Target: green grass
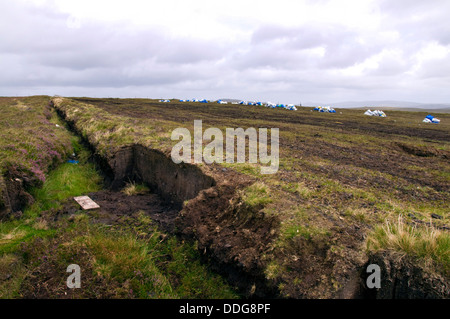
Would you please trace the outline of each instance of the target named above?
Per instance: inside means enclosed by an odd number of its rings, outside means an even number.
[[[75,242],[79,241],[81,245],[85,245],[88,252],[94,260],[93,270],[97,275],[106,279],[106,282],[115,281],[121,283],[128,281],[130,290],[135,298],[178,298],[172,287],[167,277],[163,275],[156,265],[151,255],[157,242],[151,241],[148,243],[141,241],[131,235],[109,234],[104,231],[95,230],[87,236],[75,238]]]
[[[48,225],[47,221],[39,217],[42,211],[59,207],[61,201],[86,189],[86,185],[91,185],[88,189],[98,189],[98,175],[90,164],[84,163],[77,167],[63,164],[54,171],[47,175],[45,183],[34,183],[35,187],[30,190],[36,202],[31,206],[26,208],[21,219],[15,219],[7,221],[0,221],[0,298],[13,298],[20,297],[18,291],[27,272],[27,268],[20,255],[21,245],[32,242],[37,238],[52,238],[58,232],[55,228]],[[2,106],[1,129],[0,149],[4,146],[0,158],[0,166],[5,174],[7,167],[14,166],[25,172],[29,171],[33,161],[40,160],[42,172],[46,172],[54,166],[63,161],[65,155],[72,151],[73,146],[78,144],[77,139],[72,138],[53,112],[48,112],[46,117],[44,107],[49,100],[44,97],[35,97],[18,100],[23,109],[18,113],[14,101],[7,100]],[[40,152],[56,151],[53,158],[41,154],[37,151],[43,141],[48,144]],[[5,145],[11,145],[11,150],[5,152]],[[58,152],[60,157],[58,161],[54,161]],[[30,174],[31,179],[36,180],[36,175]],[[50,121],[43,120],[49,117]],[[38,187],[43,184],[43,188]],[[0,192],[2,188],[0,184]]]
[[[278,241],[277,245],[281,247],[291,240],[297,237],[301,237],[309,241],[316,241],[320,242],[326,240],[330,233],[325,224],[320,225],[310,223],[316,219],[313,212],[314,207],[310,207],[299,205],[298,207],[294,207],[284,214],[291,216],[282,222],[280,231],[281,235]]]
[[[25,209],[21,219],[0,222],[0,298],[20,298],[28,289],[32,289],[28,276],[31,271],[47,272],[52,279],[59,275],[51,272],[57,269],[65,269],[69,263],[81,263],[84,271],[88,271],[81,298],[95,298],[99,294],[111,298],[238,298],[239,296],[233,288],[227,285],[221,277],[209,270],[200,260],[200,256],[193,243],[182,242],[159,231],[150,218],[142,211],[136,220],[132,220],[134,226],[130,229],[121,227],[106,228],[92,222],[92,217],[79,211],[70,222],[67,216],[56,222],[45,218],[58,212],[65,201],[73,197],[100,190],[102,179],[92,163],[88,162],[89,154],[80,143],[79,138],[71,137],[71,144],[80,164],[63,163],[51,171],[41,187],[34,187],[30,191],[36,202]],[[147,187],[131,183],[131,194],[138,194],[149,191]],[[55,299],[61,288],[52,287]],[[63,272],[61,276],[68,276]]]
[[[87,151],[83,150],[79,142],[72,140],[72,144],[77,151],[79,164],[65,163],[62,164],[52,171],[44,185],[39,188],[35,188],[31,191],[31,195],[35,198],[36,202],[24,211],[26,216],[36,216],[41,212],[46,210],[59,208],[62,201],[71,197],[83,195],[100,190],[102,179],[92,163],[87,162]]]
[[[410,256],[419,260],[422,264],[426,264],[433,267],[435,271],[443,273],[448,276],[450,275],[450,233],[434,228],[413,226],[408,224],[400,217],[396,223],[387,222],[383,225],[377,226],[373,233],[368,237],[366,246],[369,251],[392,250]]]
[[[44,184],[43,188],[37,188],[32,191],[32,194],[38,201],[25,211],[26,214],[38,213],[45,210],[54,209],[59,208],[61,201],[70,197],[79,196],[91,192],[98,191],[100,188],[100,183],[101,179],[92,164],[82,164],[76,165],[68,163],[64,163],[52,172],[51,177],[49,182]]]
[[[283,233],[285,240],[288,240],[300,236],[307,240],[318,240],[322,241],[331,234],[326,229],[322,229],[318,227],[313,226],[309,226],[298,224],[296,225],[290,225],[284,228]]]
[[[270,189],[268,186],[261,182],[257,182],[246,188],[243,193],[242,201],[246,204],[251,207],[262,207],[272,202],[271,194]]]
[[[66,218],[61,220],[59,229],[52,236],[38,237],[26,243],[16,252],[15,256],[22,254],[23,266],[32,269],[40,269],[44,277],[55,269],[64,269],[71,263],[79,264],[82,270],[82,288],[76,298],[107,298],[172,299],[184,298],[191,299],[198,298],[215,299],[219,298],[234,299],[240,297],[234,289],[226,284],[222,278],[208,269],[200,260],[200,256],[194,244],[181,241],[161,232],[148,216],[142,212],[134,221],[132,230],[120,225],[106,228],[102,225],[92,223],[92,218],[84,213],[79,214],[69,224]],[[16,292],[9,291],[0,297],[6,297],[19,294],[21,285],[16,283]],[[47,286],[54,294],[57,299],[61,286]],[[0,267],[14,256],[10,254],[0,259]],[[24,281],[27,288],[27,277],[22,274],[13,280]],[[0,293],[5,287],[0,280]],[[63,273],[55,276],[61,276],[61,282],[65,274]]]
[[[4,223],[0,223],[0,255],[10,253],[16,252],[19,247],[22,243],[32,241],[34,238],[51,236],[55,234],[55,229],[41,229],[40,224],[33,220],[26,220],[24,221],[17,221]]]
[[[234,289],[225,283],[224,279],[210,271],[200,261],[200,255],[194,244],[186,243],[180,243],[177,239],[172,237],[162,244],[154,251],[152,255],[155,259],[164,273],[169,277],[176,278],[178,283],[174,289],[178,296],[183,298],[230,299],[240,298]],[[171,256],[172,260],[168,262],[166,256]]]
[[[101,188],[101,179],[93,164],[84,161],[77,164],[64,163],[59,166],[49,174],[46,181],[42,187],[36,187],[30,190],[30,192],[36,201],[30,206],[25,208],[22,219],[4,222],[0,222],[0,253],[13,252],[20,243],[29,241],[36,237],[54,236],[55,230],[47,227],[43,222],[38,219],[44,211],[53,210],[55,211],[61,207],[61,203],[68,198],[96,191]],[[77,148],[81,150],[81,146],[78,144]]]
[[[13,254],[4,254],[0,256],[0,298],[5,299],[10,299],[19,297],[17,293],[20,288],[21,283],[26,274],[26,267],[21,261],[19,257]]]
[[[233,288],[227,285],[221,277],[208,270],[207,266],[200,261],[200,255],[196,248],[195,243],[184,242],[160,232],[149,216],[142,212],[138,216],[139,226],[133,228],[133,233],[118,226],[111,230],[97,229],[90,225],[91,235],[87,237],[81,237],[81,242],[86,244],[95,261],[94,271],[110,279],[121,282],[128,280],[136,298],[192,298],[221,299],[238,298],[239,296]],[[138,239],[136,235],[144,235],[142,239]]]
[[[221,165],[228,168],[231,168],[239,172],[255,177],[261,177],[262,175],[260,169],[257,164],[241,163],[235,163],[233,164],[224,162]]]

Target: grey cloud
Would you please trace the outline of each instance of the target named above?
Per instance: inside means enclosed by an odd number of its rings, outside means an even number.
[[[352,42],[346,42],[336,47],[334,46],[327,46],[325,54],[319,66],[323,68],[344,68],[349,67],[362,62],[371,56],[377,54],[381,50],[374,47],[372,48],[358,43]]]
[[[409,7],[404,8],[395,1],[375,3],[383,14],[381,31],[396,31],[401,36],[395,41],[373,31],[365,31],[327,23],[302,25],[288,27],[274,23],[261,24],[245,23],[245,31],[251,34],[250,38],[243,37],[236,42],[207,41],[194,37],[168,36],[163,29],[137,27],[125,22],[98,23],[83,20],[79,28],[67,28],[68,16],[50,7],[33,7],[17,1],[1,1],[0,6],[2,17],[0,24],[0,63],[2,70],[0,77],[0,93],[25,92],[56,94],[108,95],[124,97],[142,92],[145,97],[153,95],[171,97],[182,94],[187,98],[214,98],[227,97],[299,102],[300,98],[313,100],[325,94],[331,99],[343,97],[349,99],[362,94],[373,99],[379,94],[401,92],[405,94],[423,89],[423,81],[432,82],[434,93],[440,87],[438,83],[447,81],[450,70],[445,66],[450,65],[445,59],[427,62],[415,73],[408,72],[415,66],[414,54],[431,41],[450,44],[450,24],[446,23],[445,11],[449,12],[450,2],[440,1],[441,11],[422,1],[408,1]],[[385,55],[376,70],[368,69],[364,75],[347,75],[339,70],[363,62],[384,49],[404,52],[393,56]],[[400,85],[403,81],[412,84],[407,90]],[[324,49],[324,55],[318,54],[318,48]],[[419,15],[420,19],[413,19],[412,15]]]
[[[179,64],[190,64],[205,61],[209,61],[220,60],[223,56],[226,48],[218,43],[211,43],[206,41],[179,39],[175,39],[173,42],[169,40],[163,43],[156,61],[160,61],[164,63]]]
[[[407,71],[409,71],[410,67],[408,64],[403,63],[400,61],[393,59],[388,59],[390,60],[386,60],[382,61],[377,69],[373,70],[367,72],[367,76],[382,76],[384,77],[389,76],[393,76],[401,74],[403,74]]]
[[[418,71],[419,75],[423,78],[427,79],[432,78],[437,78],[443,80],[449,76],[450,72],[450,64],[448,60],[440,59],[436,60],[434,60],[425,62]]]
[[[396,1],[388,0],[382,0],[377,3],[383,12],[395,15],[398,17],[404,16],[409,17],[413,14],[423,14],[431,11],[432,12],[436,10],[441,11],[448,7],[449,4],[447,0],[435,0],[431,1],[415,0],[394,0]]]
[[[251,40],[253,44],[258,44],[271,41],[273,40],[286,38],[288,39],[296,36],[297,32],[299,31],[298,28],[291,29],[279,25],[271,24],[267,24],[269,25],[264,25],[255,30],[252,35]]]
[[[323,26],[319,27],[304,26],[300,27],[290,28],[271,24],[273,25],[263,25],[254,32],[252,38],[252,44],[258,44],[256,45],[264,44],[268,45],[273,44],[275,45],[280,44],[286,45],[286,47],[294,49],[306,49],[320,46],[329,41],[335,41],[336,37],[336,34],[329,34],[333,31]]]
[[[1,28],[0,54],[2,54],[3,73],[0,82],[4,86],[20,86],[24,87],[36,85],[43,86],[83,86],[106,87],[136,86],[178,83],[194,78],[203,79],[211,69],[203,65],[202,61],[212,61],[222,58],[223,47],[201,41],[166,37],[160,30],[132,28],[128,25],[115,23],[101,25],[91,22],[81,24],[80,28],[70,29],[66,23],[68,15],[53,12],[50,8],[25,8],[15,4],[1,3],[0,10],[4,9],[6,18],[0,22],[1,27],[9,26],[9,28]],[[9,60],[13,64],[5,63]],[[22,17],[18,22],[17,17]]]
[[[238,70],[243,70],[263,68],[276,69],[288,69],[306,67],[308,58],[305,54],[297,51],[287,50],[283,47],[274,47],[254,46],[249,51],[241,53],[236,53],[232,58],[233,62],[232,63]]]
[[[386,24],[397,30],[402,34],[402,38],[406,41],[413,42],[433,41],[434,40],[444,45],[450,45],[450,25],[448,22],[448,14],[450,11],[450,2],[446,0],[425,1],[415,0],[398,0],[394,1],[384,0],[379,3],[380,9],[384,14]]]
[[[83,70],[64,69],[52,67],[33,66],[27,69],[25,74],[21,72],[11,73],[9,77],[0,77],[0,85],[5,87],[50,86],[73,86],[96,87],[109,87],[114,88],[130,86],[145,86],[175,84],[195,78],[199,79],[206,78],[201,72],[190,68],[182,69],[178,69],[167,66],[150,63],[146,66],[134,66],[135,70],[125,69],[103,68]]]
[[[366,59],[372,55],[377,54],[381,49],[378,43],[374,43],[367,35],[361,34],[342,26],[336,25],[310,26],[306,25],[301,27],[290,28],[274,25],[265,25],[256,30],[253,34],[251,44],[252,46],[248,52],[237,57],[238,60],[241,59],[239,66],[252,67],[297,68],[311,66],[325,69],[328,68],[345,68],[364,61]],[[306,50],[320,47],[325,49],[325,56],[312,55]],[[367,38],[365,45],[359,41],[359,37]]]
[[[22,6],[15,2],[0,2],[0,9],[2,12],[2,17],[0,24],[2,39],[0,43],[0,49],[2,52],[15,53],[32,53],[47,52],[50,50],[70,49],[74,41],[72,39],[73,34],[71,34],[65,25],[65,20],[66,16],[53,12],[47,8],[33,8]]]

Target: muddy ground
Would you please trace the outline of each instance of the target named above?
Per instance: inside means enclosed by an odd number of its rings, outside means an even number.
[[[174,232],[174,221],[177,216],[179,211],[168,203],[161,199],[159,195],[150,193],[135,195],[127,195],[120,191],[104,190],[93,193],[86,194],[101,207],[87,212],[94,217],[94,221],[106,225],[122,224],[122,217],[134,216],[140,212],[142,212],[151,217],[152,220],[156,222],[161,229],[167,232]],[[64,207],[61,213],[65,215],[73,215],[80,211],[80,207],[75,201],[70,201]]]

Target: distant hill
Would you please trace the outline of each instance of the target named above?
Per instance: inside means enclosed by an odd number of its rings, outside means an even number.
[[[223,99],[219,99],[226,102],[238,102],[243,101],[239,99],[227,98],[221,98]]]
[[[446,104],[440,103],[422,103],[403,101],[346,101],[348,102],[326,103],[308,103],[304,105],[313,106],[321,105],[326,106],[327,105],[338,108],[349,108],[372,109],[393,110],[408,111],[429,112],[446,113],[450,113],[450,103]]]

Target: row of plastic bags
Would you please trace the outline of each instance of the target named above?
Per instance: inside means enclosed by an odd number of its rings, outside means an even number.
[[[321,107],[323,106],[318,106],[313,109],[315,111],[326,113],[336,113],[336,111],[332,108],[329,106]]]
[[[440,123],[440,119],[438,119],[431,115],[427,115],[424,119],[423,122],[426,123],[431,123],[438,124]]]

